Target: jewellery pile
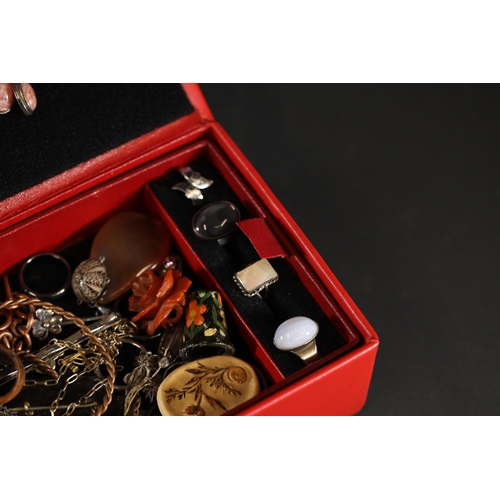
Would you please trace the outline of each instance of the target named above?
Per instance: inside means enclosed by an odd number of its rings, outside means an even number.
[[[185,180],[171,187],[197,203],[184,212],[184,234],[189,234],[191,244],[204,254],[203,261],[186,250],[186,243],[180,240],[176,249],[172,238],[178,230],[168,231],[169,219],[147,212],[124,211],[112,214],[92,236],[61,251],[37,253],[19,263],[10,275],[3,275],[4,294],[0,303],[0,415],[18,416],[43,415],[203,416],[227,414],[258,395],[267,386],[267,378],[249,361],[256,348],[255,343],[243,346],[241,334],[251,321],[265,331],[268,352],[299,369],[319,359],[317,340],[320,323],[302,314],[301,307],[286,308],[298,312],[285,316],[280,308],[295,289],[289,288],[285,297],[274,291],[291,278],[274,253],[251,263],[253,254],[246,250],[237,255],[243,237],[237,227],[246,209],[224,200],[198,207],[204,200],[202,192],[214,183],[190,167],[180,167],[179,172]],[[211,269],[208,262],[212,257],[217,264],[220,282],[209,276]],[[279,280],[277,268],[283,277],[268,295],[268,288]],[[230,303],[230,315],[226,314],[223,300]],[[259,231],[259,237],[266,241],[266,231]],[[181,211],[187,204],[180,196]],[[242,319],[242,308],[247,316]]]
[[[176,263],[180,267],[180,258],[166,255],[170,248],[170,236],[162,224],[141,213],[124,212],[111,217],[94,236],[89,258],[72,265],[61,255],[54,253],[35,254],[21,264],[17,275],[3,277],[5,299],[0,305],[0,415],[82,415],[124,414],[123,402],[136,356],[140,360],[151,354],[147,349],[159,346],[148,342],[160,333],[166,335],[170,328],[183,317],[187,290],[193,282],[171,267]],[[177,352],[164,351],[163,356],[171,365],[178,357]],[[123,298],[128,295],[131,308],[125,308]],[[130,359],[130,347],[139,351]],[[16,277],[20,291],[13,287]],[[70,311],[85,311],[86,316]],[[163,338],[161,345],[165,349],[166,342]],[[98,252],[100,257],[94,257],[93,252]]]
[[[215,405],[220,412],[254,396],[261,388],[254,370],[233,356],[235,348],[230,339],[221,296],[218,291],[193,287],[193,279],[183,274],[183,260],[172,252],[170,234],[159,222],[139,213],[125,212],[111,217],[94,236],[89,257],[75,265],[62,255],[50,252],[33,255],[21,263],[17,275],[3,276],[5,299],[0,305],[0,415],[118,415],[175,414],[174,410],[165,411],[162,397],[157,395],[161,384],[175,386],[176,370],[189,363],[198,362],[221,379],[213,389],[199,389],[209,406]],[[201,401],[195,401],[183,409],[179,414],[192,415],[202,413]],[[231,367],[218,371],[227,362],[213,366],[212,359],[231,358]],[[250,389],[243,390],[247,376],[251,380]],[[85,310],[86,315],[76,314],[69,309]],[[217,396],[218,387],[226,396]],[[211,380],[208,371],[203,382]],[[228,396],[235,397],[233,403],[227,401]],[[63,302],[71,307],[64,308],[58,304]],[[126,238],[134,238],[133,245]],[[19,292],[14,285],[16,278]],[[211,414],[207,408],[203,414]]]

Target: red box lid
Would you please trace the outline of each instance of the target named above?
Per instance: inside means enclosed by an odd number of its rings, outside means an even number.
[[[0,122],[0,136],[2,140],[2,181],[0,185],[0,231],[30,216],[65,200],[161,155],[165,144],[169,142],[169,147],[180,145],[205,122],[214,120],[198,84],[122,84],[118,85],[84,84],[33,84],[38,100],[37,110],[30,116],[24,116],[19,108],[15,107]]]

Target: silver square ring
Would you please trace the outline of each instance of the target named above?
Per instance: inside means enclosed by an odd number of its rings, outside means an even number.
[[[250,297],[256,295],[260,295],[261,291],[267,288],[278,280],[279,276],[278,274],[267,259],[262,259],[248,266],[236,273],[233,277],[238,286],[245,296]]]

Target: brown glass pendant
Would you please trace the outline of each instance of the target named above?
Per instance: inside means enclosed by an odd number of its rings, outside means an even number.
[[[145,271],[156,268],[168,255],[171,244],[171,237],[165,228],[157,221],[137,212],[122,212],[113,217],[97,232],[92,245],[90,258],[95,259],[104,257],[104,263],[109,281],[104,295],[97,301],[102,304],[107,304],[131,288],[135,279]]]

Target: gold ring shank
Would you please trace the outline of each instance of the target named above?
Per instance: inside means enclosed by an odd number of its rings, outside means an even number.
[[[291,351],[302,359],[306,364],[313,362],[317,358],[318,354],[317,344],[315,339],[303,346],[296,348]]]

